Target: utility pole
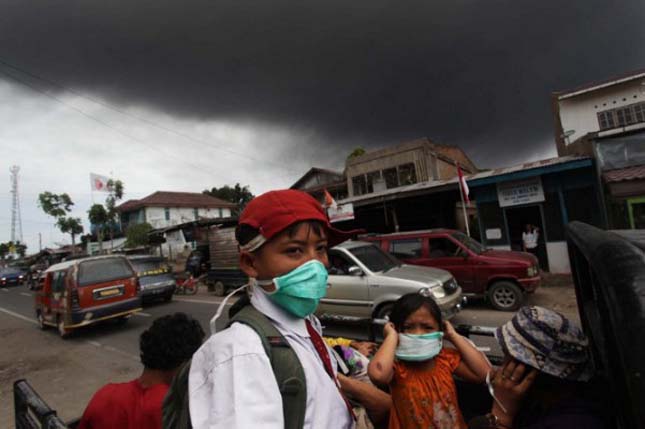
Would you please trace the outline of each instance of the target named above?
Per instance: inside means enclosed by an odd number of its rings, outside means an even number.
[[[18,186],[18,174],[21,167],[15,165],[10,168],[11,178],[12,209],[11,226],[11,241],[15,243],[24,241],[23,240],[19,197]]]
[[[42,236],[40,232],[38,233],[39,241],[39,252],[42,251]]]

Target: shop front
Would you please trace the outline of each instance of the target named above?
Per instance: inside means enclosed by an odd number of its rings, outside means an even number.
[[[529,224],[532,231],[537,231],[537,247],[534,252],[538,258],[542,269],[555,273],[566,273],[570,271],[564,226],[570,221],[577,220],[603,227],[605,222],[595,167],[591,158],[575,157],[562,157],[478,174],[468,179],[472,197],[476,200],[480,230],[480,240],[487,247],[509,250],[524,250],[523,232],[527,231]]]

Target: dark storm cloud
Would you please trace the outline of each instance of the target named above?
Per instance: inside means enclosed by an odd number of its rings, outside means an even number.
[[[424,136],[463,146],[477,161],[486,166],[517,162],[553,147],[550,93],[645,66],[645,8],[642,1],[559,0],[385,1],[185,1],[50,1],[18,0],[4,3],[0,17],[0,58],[68,86],[125,105],[142,105],[183,117],[265,123],[314,130],[332,145],[371,147]]]

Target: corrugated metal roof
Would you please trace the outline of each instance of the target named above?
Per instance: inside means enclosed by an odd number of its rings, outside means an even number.
[[[477,181],[504,175],[536,169],[545,168],[578,161],[592,160],[590,157],[571,155],[569,156],[559,157],[525,163],[509,167],[500,168],[481,172],[473,175],[465,175],[468,186],[474,186],[478,185]],[[338,201],[339,204],[359,202],[375,199],[387,199],[387,197],[395,198],[395,195],[411,193],[424,190],[433,190],[440,191],[442,187],[448,188],[457,186],[458,178],[455,177],[450,179],[433,181],[422,182],[410,185],[393,188],[378,192],[352,197]]]
[[[639,165],[608,171],[603,173],[603,177],[604,181],[609,183],[616,182],[645,179],[645,165]]]

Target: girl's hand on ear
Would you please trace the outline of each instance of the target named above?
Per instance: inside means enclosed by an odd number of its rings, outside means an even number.
[[[389,323],[386,323],[383,329],[383,331],[384,339],[388,337],[394,335],[392,336],[398,337],[398,334],[392,322],[387,322]]]
[[[444,324],[443,328],[444,332],[444,337],[449,341],[453,342],[454,338],[455,338],[460,335],[456,332],[456,331],[453,326],[449,321],[445,321]]]

